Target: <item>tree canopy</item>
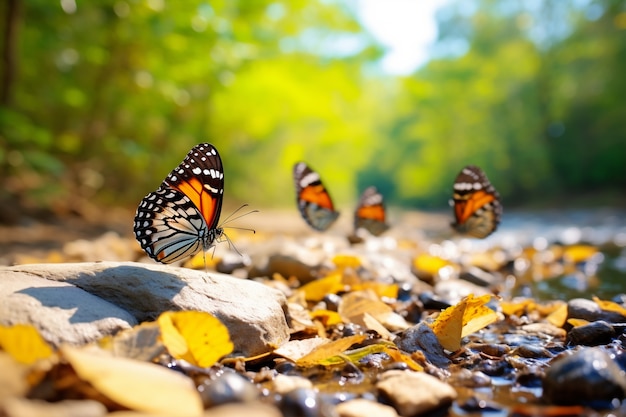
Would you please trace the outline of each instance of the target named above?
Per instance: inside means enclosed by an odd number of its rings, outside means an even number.
[[[454,176],[466,163],[481,165],[503,197],[512,204],[533,204],[548,196],[570,196],[596,190],[618,193],[626,187],[626,77],[626,7],[618,0],[588,0],[569,3],[478,0],[450,1],[438,14],[439,35],[430,61],[408,76],[391,76],[376,68],[385,50],[359,21],[355,2],[337,0],[326,2],[219,1],[103,0],[87,3],[10,0],[0,5],[6,29],[2,41],[3,61],[0,112],[0,200],[26,206],[55,207],[78,199],[130,206],[155,187],[195,143],[209,141],[219,149],[225,164],[227,198],[260,206],[293,205],[291,167],[302,159],[321,173],[333,197],[341,204],[351,204],[367,185],[377,185],[391,204],[420,208],[445,208]]]

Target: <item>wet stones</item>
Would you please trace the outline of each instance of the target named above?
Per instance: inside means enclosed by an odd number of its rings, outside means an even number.
[[[572,328],[567,334],[566,343],[573,345],[579,345],[594,346],[609,343],[616,334],[614,329],[608,322],[601,320],[584,325]]]
[[[429,362],[438,367],[444,368],[448,366],[450,362],[444,352],[442,347],[430,326],[422,322],[404,331],[396,341],[396,345],[402,350],[411,353],[418,351],[422,351]]]
[[[388,399],[400,415],[405,416],[412,416],[428,412],[450,406],[457,396],[455,389],[450,385],[428,374],[419,372],[391,370],[383,373],[380,377],[380,381],[375,385],[382,395]]]
[[[595,302],[591,300],[580,298],[570,300],[567,304],[568,312],[568,319],[574,318],[586,320],[591,322],[601,320],[611,323],[621,323],[626,322],[626,317],[618,312],[604,310]]]
[[[626,395],[626,373],[612,358],[604,349],[597,347],[581,349],[570,355],[562,355],[553,360],[543,379],[543,398],[549,402],[564,405],[586,405],[599,408],[610,408],[612,399],[623,399]]]

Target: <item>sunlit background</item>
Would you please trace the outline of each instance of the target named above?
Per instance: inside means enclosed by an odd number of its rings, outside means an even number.
[[[351,205],[367,185],[377,185],[391,205],[413,209],[446,210],[453,178],[466,163],[481,165],[501,194],[506,208],[589,205],[624,205],[626,174],[626,2],[613,0],[537,1],[525,0],[343,0],[274,2],[267,0],[212,1],[116,0],[89,1],[9,0],[0,5],[3,23],[0,122],[0,219],[11,218],[11,213],[39,209],[62,213],[88,205],[133,207],[175,167],[194,144],[208,140],[220,150],[226,169],[226,201],[264,207],[293,207],[292,164],[303,159],[318,171],[338,205]]]

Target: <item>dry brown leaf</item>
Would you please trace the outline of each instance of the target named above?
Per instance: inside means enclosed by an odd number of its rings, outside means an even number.
[[[70,364],[80,378],[88,382],[98,391],[119,404],[134,410],[141,411],[158,415],[187,417],[200,416],[203,411],[203,404],[192,380],[182,374],[152,363],[144,362],[131,359],[114,357],[108,352],[96,347],[82,348],[63,346],[60,350],[62,355]]]
[[[327,359],[341,354],[350,348],[354,344],[362,342],[366,337],[366,335],[355,335],[346,337],[323,344],[316,348],[308,354],[302,357],[296,361],[297,365],[305,367],[319,364]]]

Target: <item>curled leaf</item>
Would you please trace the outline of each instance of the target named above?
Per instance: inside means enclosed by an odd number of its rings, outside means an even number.
[[[203,410],[202,402],[191,379],[183,375],[156,364],[131,359],[114,357],[104,350],[97,348],[77,348],[64,345],[61,349],[62,355],[70,364],[80,378],[90,383],[95,389],[117,403],[134,410],[159,415],[176,416],[198,416],[202,414]]]
[[[364,335],[353,335],[336,340],[319,346],[309,353],[296,361],[296,365],[306,367],[321,364],[333,357],[342,354],[354,344],[362,342],[367,337]]]
[[[201,367],[207,367],[211,366],[224,356],[232,352],[234,347],[230,339],[228,329],[219,320],[209,313],[197,311],[179,311],[177,312],[164,312],[157,320],[161,330],[161,337],[164,344],[172,356],[184,360]]]
[[[19,325],[9,326],[0,325],[0,348],[12,356],[17,361],[24,364],[33,364],[38,360],[50,357],[53,353],[52,349],[32,325],[27,325],[17,324]]]
[[[474,297],[471,293],[457,304],[448,308],[442,312],[431,326],[441,345],[446,349],[450,351],[460,350],[462,338],[483,328],[497,320],[497,313],[490,309],[486,305],[491,299],[492,295],[486,295],[479,297]]]
[[[304,292],[306,300],[315,302],[320,301],[328,294],[334,294],[344,289],[343,278],[341,272],[335,272],[325,277],[311,282],[310,282],[302,286],[300,290]]]

